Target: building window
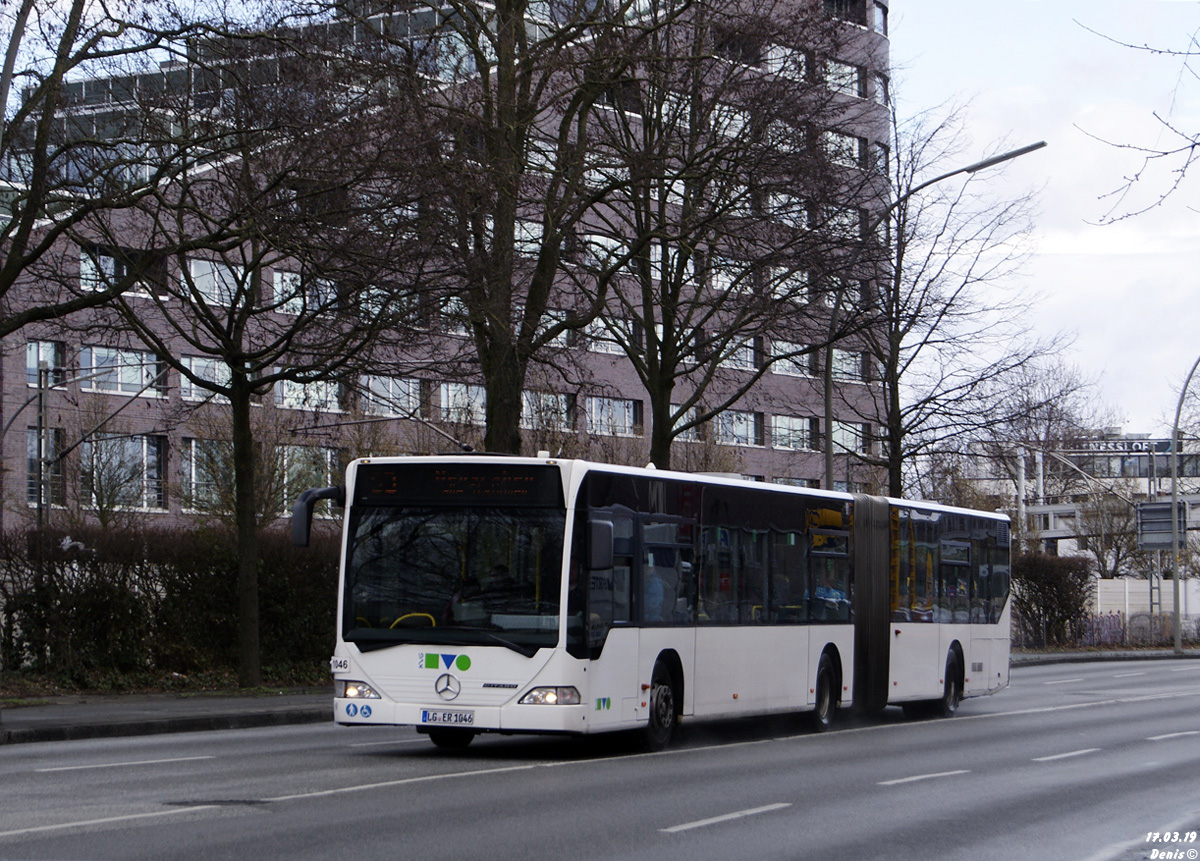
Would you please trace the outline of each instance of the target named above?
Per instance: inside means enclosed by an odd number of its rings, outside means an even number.
[[[333,307],[338,299],[335,285],[328,279],[305,276],[299,273],[282,271],[274,271],[273,278],[275,304],[280,312],[293,315],[316,312]]]
[[[810,479],[780,476],[774,479],[773,483],[786,486],[815,489],[820,489],[823,483],[818,479]]]
[[[748,111],[740,109],[728,104],[718,103],[713,106],[711,114],[711,123],[713,132],[730,139],[738,139],[750,130],[751,122],[751,115]]]
[[[599,397],[587,397],[587,432],[594,435],[636,436],[641,434],[643,423],[643,403],[639,400]]]
[[[765,65],[767,71],[780,76],[794,80],[804,80],[808,74],[807,56],[803,51],[777,44],[767,45]]]
[[[873,155],[872,163],[875,171],[885,176],[890,173],[890,149],[888,145],[881,143],[874,143],[871,147]]]
[[[586,266],[601,271],[628,265],[629,246],[625,241],[617,237],[600,234],[586,234],[581,237],[583,253],[583,261]]]
[[[167,365],[150,352],[94,346],[85,346],[80,353],[81,388],[86,391],[119,394],[137,395],[146,393],[162,396],[167,395]]]
[[[832,17],[851,23],[865,26],[865,17],[864,0],[823,0],[823,7],[826,13]]]
[[[626,346],[638,343],[640,339],[636,338],[636,328],[633,321],[625,318],[597,318],[587,325],[585,332],[588,350],[592,352],[619,355],[625,353]]]
[[[27,427],[27,502],[31,505],[37,505],[40,497],[43,505],[65,505],[65,482],[63,464],[60,454],[65,446],[63,428],[43,428],[43,442],[40,453],[37,427]],[[39,493],[38,473],[39,456],[42,462],[41,489]]]
[[[231,374],[228,366],[224,361],[211,357],[184,356],[182,360],[183,367],[198,379],[212,383],[212,387],[205,387],[195,382],[186,373],[180,374],[180,391],[183,398],[190,401],[215,400],[227,403],[227,397],[217,394],[212,390],[217,387],[229,387],[231,380]]]
[[[128,257],[111,249],[95,246],[87,247],[80,247],[80,289],[86,292],[106,290],[129,276]]]
[[[877,33],[884,36],[888,36],[888,7],[884,3],[876,1],[872,5],[872,14],[871,27]]]
[[[835,421],[831,427],[831,436],[834,449],[843,452],[860,452],[865,453],[869,451],[869,444],[870,424]]]
[[[807,229],[809,225],[808,205],[804,199],[781,193],[772,193],[770,197],[770,215],[777,221],[789,227],[799,229]]]
[[[867,94],[866,89],[866,76],[862,67],[831,60],[826,63],[826,82],[831,91],[855,98],[865,98]]]
[[[815,375],[816,354],[810,346],[792,342],[775,339],[772,343],[772,355],[774,359],[771,369],[776,374],[788,376],[811,376]]]
[[[807,271],[782,267],[773,267],[771,271],[770,291],[776,299],[800,303],[810,301],[812,282]]]
[[[190,284],[183,284],[185,291],[191,290],[207,304],[223,307],[233,307],[240,297],[245,295],[243,285],[247,275],[244,269],[232,267],[222,262],[195,258],[188,260]]]
[[[831,130],[823,133],[822,140],[826,154],[831,162],[846,167],[859,168],[866,164],[867,142],[865,138],[841,132]]]
[[[442,383],[439,391],[442,421],[459,424],[484,425],[486,420],[486,392],[483,386],[460,383]]]
[[[514,241],[514,254],[523,256],[536,257],[540,254],[543,243],[543,226],[541,222],[525,220],[517,220],[515,224]]]
[[[183,438],[180,455],[182,503],[186,508],[194,510],[211,510],[222,507],[222,488],[229,485],[229,480],[222,478],[230,475],[232,470],[229,444],[223,441]]]
[[[762,338],[754,337],[733,345],[727,354],[720,362],[721,367],[738,370],[754,370],[758,368],[762,349]]]
[[[831,240],[845,242],[854,242],[863,239],[864,223],[864,215],[863,210],[853,207],[828,207],[825,213],[826,227]]]
[[[291,380],[280,380],[275,385],[275,402],[277,406],[286,409],[303,409],[327,412],[340,412],[341,396],[342,392],[340,382],[329,380],[322,380],[307,382],[298,382]]]
[[[832,361],[831,370],[833,378],[841,381],[856,382],[861,382],[865,379],[863,371],[864,365],[862,353],[837,349],[833,349],[832,354]]]
[[[709,286],[714,291],[725,293],[739,288],[749,275],[747,264],[743,261],[717,254],[709,256],[708,272]]]
[[[772,419],[772,444],[774,448],[805,451],[817,449],[817,436],[816,419],[790,416],[774,415]]]
[[[715,438],[718,443],[730,445],[761,446],[765,444],[764,435],[764,418],[763,413],[733,410],[727,410],[716,417],[715,426]]]
[[[687,442],[697,442],[701,441],[700,425],[696,423],[679,432],[674,436],[675,440]],[[676,419],[675,426],[677,427],[696,422],[699,412],[697,407],[692,407],[685,412]],[[680,405],[671,404],[672,414],[678,414],[680,410]]]
[[[441,302],[441,317],[444,332],[449,335],[464,337],[470,335],[468,310],[465,303],[459,296],[448,296]]]
[[[420,416],[420,381],[415,379],[376,375],[365,375],[360,378],[361,393],[361,409],[367,414],[381,416]]]
[[[117,508],[146,510],[166,508],[165,458],[167,438],[157,435],[99,435],[81,446],[83,494],[96,508],[111,509]]]
[[[36,388],[39,384],[39,369],[42,363],[46,364],[48,371],[48,384],[53,387],[63,385],[65,381],[65,344],[57,341],[43,341],[33,340],[26,343],[26,361],[27,385]]]
[[[881,105],[888,105],[890,100],[889,89],[889,80],[886,75],[879,73],[874,73],[873,78],[874,79],[872,96],[874,101]]]
[[[284,511],[290,511],[291,505],[303,491],[310,488],[330,486],[338,481],[340,469],[340,456],[337,449],[311,446],[284,446],[282,452],[284,477],[282,499]]]
[[[521,428],[560,431],[568,431],[574,427],[574,402],[572,397],[566,394],[529,391],[522,392]]]

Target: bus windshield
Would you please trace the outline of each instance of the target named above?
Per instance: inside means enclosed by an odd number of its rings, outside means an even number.
[[[502,645],[527,655],[557,645],[565,511],[556,508],[507,506],[429,507],[366,506],[355,508],[350,524],[342,625],[343,639],[367,650],[403,643]]]

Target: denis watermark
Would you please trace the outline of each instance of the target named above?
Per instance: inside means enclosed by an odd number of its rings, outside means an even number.
[[[1148,859],[1166,859],[1166,861],[1197,861],[1200,857],[1200,848],[1195,847],[1199,836],[1196,830],[1186,832],[1147,832],[1145,842],[1153,846],[1149,855]]]

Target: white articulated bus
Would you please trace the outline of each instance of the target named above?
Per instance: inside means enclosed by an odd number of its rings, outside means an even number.
[[[1004,516],[921,503],[546,457],[456,456],[357,459],[347,469],[345,486],[304,492],[293,513],[293,541],[307,545],[314,502],[328,498],[344,506],[337,640],[331,664],[335,681],[335,719],[339,724],[414,725],[441,747],[462,747],[480,732],[584,734],[636,729],[651,749],[666,746],[679,720],[808,711],[816,729],[826,729],[840,706],[872,712],[893,704],[951,715],[962,697],[991,693],[1008,684],[1010,525]]]

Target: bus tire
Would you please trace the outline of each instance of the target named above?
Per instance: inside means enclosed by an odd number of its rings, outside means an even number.
[[[428,730],[428,736],[435,746],[445,750],[462,750],[469,746],[476,734],[471,730],[435,727]]]
[[[810,725],[815,732],[826,732],[832,727],[836,705],[834,688],[835,676],[832,662],[827,653],[823,654],[820,659],[817,670],[815,689],[815,703],[814,708],[810,715]]]
[[[957,711],[962,699],[962,676],[957,653],[952,651],[948,656],[946,664],[943,695],[940,700],[936,701],[935,708],[936,715],[945,718],[952,717]]]
[[[649,694],[649,711],[648,722],[641,732],[642,747],[648,751],[660,751],[668,746],[675,731],[677,712],[675,690],[671,674],[663,663],[657,662],[653,670]]]

